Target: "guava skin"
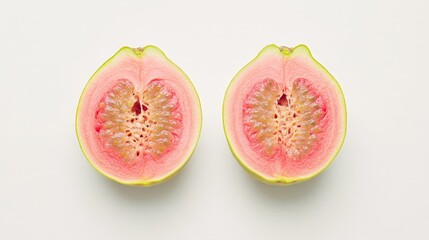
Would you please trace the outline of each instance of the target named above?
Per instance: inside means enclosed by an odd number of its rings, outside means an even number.
[[[202,111],[199,97],[195,88],[188,76],[158,48],[149,44],[148,46],[141,48],[122,47],[119,51],[98,68],[86,84],[84,89],[80,97],[76,112],[75,123],[75,129],[80,148],[88,162],[101,174],[109,179],[124,185],[149,187],[155,185],[163,183],[171,179],[179,173],[188,162],[192,156],[199,140],[202,124]],[[85,120],[91,116],[84,115],[85,104],[88,104],[88,100],[92,92],[88,90],[94,84],[100,84],[100,77],[108,68],[117,68],[115,61],[125,56],[128,58],[143,59],[155,58],[155,62],[158,61],[165,63],[160,67],[169,68],[169,71],[174,72],[183,83],[180,83],[183,85],[190,97],[188,98],[193,99],[191,104],[194,111],[192,113],[193,125],[192,129],[186,131],[193,131],[188,135],[191,135],[189,143],[183,151],[184,153],[178,157],[181,159],[173,170],[159,176],[151,178],[133,179],[125,179],[111,172],[97,164],[94,158],[94,148],[90,146],[91,141],[84,135],[82,130]],[[180,95],[182,93],[175,93]]]
[[[231,81],[225,93],[223,105],[223,121],[224,133],[231,151],[234,157],[241,166],[253,177],[262,182],[267,184],[285,186],[307,181],[315,177],[326,169],[333,161],[337,156],[344,143],[347,129],[347,113],[346,104],[343,92],[340,86],[333,76],[316,60],[313,57],[308,47],[304,45],[299,45],[293,48],[281,47],[272,44],[267,46],[250,62],[239,71]],[[337,92],[335,99],[341,107],[338,114],[341,115],[341,124],[335,127],[339,128],[337,136],[338,141],[333,149],[332,153],[326,161],[320,168],[313,172],[300,176],[289,177],[285,176],[270,176],[249,165],[249,161],[244,156],[242,152],[250,149],[240,149],[237,145],[237,136],[243,133],[236,133],[232,123],[233,114],[231,114],[231,102],[237,101],[237,96],[232,94],[236,92],[238,87],[242,88],[246,88],[246,82],[241,78],[245,71],[252,68],[254,63],[267,54],[275,54],[284,55],[286,59],[294,55],[302,55],[306,57],[316,69],[326,75],[330,82],[330,83]]]

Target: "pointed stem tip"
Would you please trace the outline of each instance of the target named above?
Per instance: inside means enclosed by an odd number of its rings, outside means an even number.
[[[293,48],[290,48],[286,46],[280,46],[280,51],[283,53],[287,54],[292,52]]]

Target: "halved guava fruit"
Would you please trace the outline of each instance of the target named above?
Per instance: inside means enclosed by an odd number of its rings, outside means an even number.
[[[273,45],[269,45],[262,50],[256,58],[239,71],[230,84],[225,95],[223,109],[223,121],[225,134],[230,148],[238,162],[249,172],[263,182],[282,185],[295,183],[310,179],[322,171],[333,161],[340,149],[345,138],[347,117],[345,100],[340,86],[330,73],[319,63],[312,56],[308,47],[301,45],[294,48],[280,47]]]
[[[167,180],[180,170],[190,158],[197,144],[201,130],[202,120],[201,105],[196,91],[191,81],[181,69],[166,57],[160,49],[154,46],[147,46],[143,48],[135,48],[123,47],[112,57],[100,67],[90,79],[82,93],[77,110],[76,119],[76,132],[82,151],[93,167],[109,178],[124,184],[149,186]]]

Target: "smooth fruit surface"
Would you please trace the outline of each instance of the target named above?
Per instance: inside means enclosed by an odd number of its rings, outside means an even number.
[[[170,178],[184,166],[191,156],[197,144],[201,128],[202,117],[200,101],[194,86],[182,70],[165,56],[161,50],[154,46],[147,46],[143,48],[135,48],[123,47],[117,53],[101,66],[88,82],[82,93],[78,106],[76,116],[76,132],[82,151],[90,163],[101,173],[111,179],[124,184],[149,186],[163,181]]]
[[[294,48],[280,47],[273,45],[269,45],[262,50],[255,59],[245,66],[232,80],[225,94],[223,109],[223,121],[225,134],[231,150],[238,161],[246,170],[264,182],[281,185],[295,183],[310,179],[318,174],[331,163],[339,151],[345,138],[347,121],[346,106],[342,91],[338,83],[326,69],[312,57],[308,47],[301,45]]]

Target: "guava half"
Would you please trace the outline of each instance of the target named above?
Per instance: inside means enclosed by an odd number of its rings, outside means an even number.
[[[225,134],[232,153],[241,165],[254,176],[266,183],[282,185],[296,183],[310,179],[318,174],[330,164],[339,152],[345,138],[347,121],[346,105],[343,93],[339,85],[332,75],[318,62],[313,58],[308,47],[302,45],[292,48],[269,45],[262,50],[254,60],[241,69],[231,82],[225,94],[223,108],[223,121]]]
[[[160,49],[154,46],[147,46],[143,48],[135,48],[123,47],[112,57],[100,67],[88,82],[81,95],[76,114],[76,132],[82,151],[92,166],[105,176],[123,184],[149,186],[167,180],[180,170],[190,158],[198,142],[202,123],[202,117],[200,101],[196,91],[191,81],[181,69],[166,57]]]

